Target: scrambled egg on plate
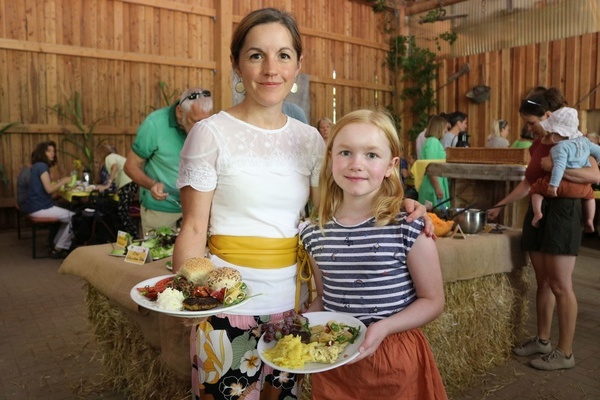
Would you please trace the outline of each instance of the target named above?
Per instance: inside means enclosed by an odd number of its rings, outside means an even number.
[[[268,360],[281,367],[294,368],[301,368],[306,362],[313,362],[329,364],[334,364],[347,345],[354,342],[359,333],[359,328],[350,327],[346,325],[331,321],[324,325],[317,325],[310,328],[311,332],[311,338],[308,344],[302,343],[299,336],[287,335],[281,338],[273,348],[264,351],[263,356]]]

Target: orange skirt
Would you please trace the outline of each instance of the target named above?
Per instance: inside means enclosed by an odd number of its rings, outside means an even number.
[[[381,344],[374,354],[358,362],[320,373],[311,374],[312,400],[323,400],[327,399],[336,400],[342,398],[346,400],[354,399],[359,400],[369,399],[436,400],[447,399],[446,392],[431,350],[425,337],[419,329],[389,335]]]

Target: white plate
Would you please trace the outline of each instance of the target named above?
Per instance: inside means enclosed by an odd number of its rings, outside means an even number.
[[[266,360],[263,356],[264,351],[275,346],[277,342],[275,340],[268,343],[264,342],[264,333],[261,337],[257,345],[257,349],[259,356],[264,363],[277,370],[287,372],[299,374],[322,372],[336,368],[345,364],[356,358],[359,354],[359,348],[364,339],[367,328],[360,320],[348,314],[333,312],[314,312],[302,314],[304,317],[308,318],[310,326],[319,325],[325,325],[328,321],[333,321],[355,327],[360,327],[360,332],[354,343],[347,345],[334,364],[314,363],[306,363],[302,368],[290,368],[278,366],[270,361]]]
[[[143,307],[153,311],[177,317],[188,318],[206,317],[222,313],[231,313],[231,311],[245,304],[252,299],[249,292],[247,298],[241,302],[231,306],[219,306],[210,310],[198,311],[192,311],[184,310],[180,311],[172,310],[166,310],[158,306],[157,301],[152,301],[138,292],[137,288],[148,286],[153,286],[158,282],[163,279],[176,276],[175,274],[169,274],[148,279],[139,283],[132,288],[130,292],[130,296],[134,302]]]

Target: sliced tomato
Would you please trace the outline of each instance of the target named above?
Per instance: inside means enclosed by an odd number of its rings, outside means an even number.
[[[225,288],[222,288],[222,289],[214,291],[211,294],[210,292],[210,296],[216,299],[221,303],[223,303],[225,294]]]
[[[152,287],[157,289],[162,288],[166,288],[167,286],[168,285],[173,282],[173,277],[167,277],[155,283],[156,284]]]
[[[195,286],[192,290],[191,296],[194,297],[208,297],[210,294],[208,287],[204,286]]]
[[[152,288],[148,287],[144,287],[142,288],[138,287],[137,289],[141,295],[142,295],[147,298],[152,299],[156,299],[161,291],[157,291]]]
[[[156,299],[159,293],[163,292],[169,286],[173,280],[173,277],[169,277],[161,280],[156,283],[152,286],[138,287],[137,289],[140,293],[142,295],[147,298],[152,299]]]

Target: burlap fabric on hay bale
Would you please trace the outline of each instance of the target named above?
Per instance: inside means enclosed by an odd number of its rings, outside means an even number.
[[[423,329],[433,350],[449,396],[453,395],[469,387],[478,376],[493,367],[505,363],[510,356],[510,349],[516,340],[524,336],[528,305],[527,292],[531,281],[532,273],[530,268],[520,268],[509,274],[496,274],[464,281],[445,283],[446,303],[444,314]],[[128,394],[133,398],[182,399],[189,398],[189,384],[183,383],[161,364],[158,350],[149,346],[136,328],[122,312],[110,305],[107,299],[88,283],[86,300],[90,319],[102,351],[107,382],[115,389]],[[300,400],[310,400],[310,376],[306,376]]]

